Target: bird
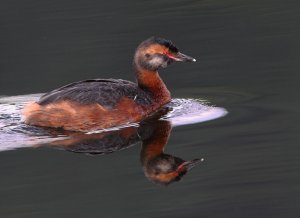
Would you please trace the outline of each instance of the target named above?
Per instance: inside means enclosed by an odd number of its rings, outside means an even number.
[[[140,122],[156,112],[171,101],[171,95],[165,84],[159,75],[158,70],[165,67],[174,62],[195,62],[196,59],[180,52],[176,46],[169,40],[158,37],[151,37],[140,43],[135,52],[133,59],[133,68],[136,78],[136,82],[133,82],[120,79],[91,79],[75,82],[56,89],[41,96],[38,101],[27,104],[24,108],[22,113],[25,124],[42,127],[58,128],[70,131],[75,131],[88,132],[101,129],[105,129]]]

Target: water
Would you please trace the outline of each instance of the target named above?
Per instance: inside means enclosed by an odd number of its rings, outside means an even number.
[[[121,1],[18,1],[11,1],[0,1],[0,16],[0,94],[14,100],[9,103],[7,99],[1,104],[11,105],[9,110],[16,115],[3,120],[14,127],[5,130],[18,132],[22,136],[32,134],[34,138],[43,139],[46,133],[34,128],[27,129],[19,123],[18,103],[23,101],[12,96],[46,92],[67,83],[88,78],[120,78],[132,80],[131,65],[133,52],[139,42],[153,35],[158,35],[172,40],[181,51],[198,59],[195,64],[174,64],[160,73],[174,97],[178,99],[203,99],[213,106],[224,108],[229,112],[226,116],[205,122],[173,126],[164,153],[186,160],[205,158],[181,179],[166,186],[156,184],[145,178],[141,158],[141,145],[139,140],[133,145],[105,155],[79,154],[74,149],[69,152],[63,147],[47,145],[32,147],[32,141],[26,144],[10,143],[9,148],[14,145],[19,148],[0,152],[0,217],[299,217],[299,143],[297,131],[298,104],[299,38],[299,1],[237,1],[233,0],[223,1],[130,1],[125,4]],[[65,136],[52,133],[54,141]]]
[[[153,125],[149,123],[156,123],[157,120],[162,120],[167,122],[172,127],[203,122],[219,118],[224,116],[228,113],[226,109],[209,105],[208,102],[194,99],[174,99],[150,119],[141,123],[130,123],[125,125],[91,131],[86,133],[76,133],[60,130],[49,129],[26,125],[23,121],[22,112],[26,104],[36,101],[40,98],[42,94],[34,94],[32,95],[28,95],[5,97],[0,98],[0,151],[12,150],[18,148],[40,146],[54,143],[58,145],[60,141],[66,140],[70,140],[74,138],[84,137],[84,140],[95,140],[95,136],[100,133],[98,144],[102,144],[102,135],[108,132],[114,134],[122,134],[123,129],[134,129],[144,132],[143,129],[149,129],[144,126]],[[106,148],[109,149],[115,147],[107,143]],[[102,153],[111,153],[109,152],[103,151]],[[103,144],[107,142],[104,139]]]

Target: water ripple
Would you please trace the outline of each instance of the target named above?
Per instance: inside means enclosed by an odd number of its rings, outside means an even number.
[[[38,144],[49,143],[58,139],[67,138],[68,136],[63,133],[60,133],[52,129],[42,128],[27,125],[22,122],[21,111],[26,103],[37,100],[41,94],[34,94],[32,95],[28,95],[5,97],[0,97],[0,151],[9,150],[24,147],[31,147]],[[208,102],[202,100],[192,99],[174,99],[162,109],[168,112],[158,118],[162,120],[166,120],[171,122],[172,126],[177,126],[208,121],[214,119],[224,116],[228,113],[224,108],[210,106]],[[87,133],[88,134],[100,133],[101,132],[115,131],[129,126],[138,127],[139,123],[134,123],[125,126],[121,126],[107,129],[100,129],[100,130]]]

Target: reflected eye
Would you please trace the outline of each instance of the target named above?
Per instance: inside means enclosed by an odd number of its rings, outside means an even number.
[[[148,59],[150,56],[150,54],[146,53],[145,55]]]

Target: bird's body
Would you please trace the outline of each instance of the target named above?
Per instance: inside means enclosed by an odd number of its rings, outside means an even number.
[[[152,38],[143,42],[137,49],[134,60],[134,68],[137,78],[137,83],[132,82],[119,79],[94,79],[76,82],[54,90],[42,96],[37,102],[27,105],[23,112],[25,119],[25,123],[30,125],[59,128],[74,131],[88,131],[112,127],[140,121],[146,118],[166,104],[170,102],[171,98],[170,93],[161,79],[157,71],[159,67],[165,67],[176,58],[177,53],[181,55],[173,44],[169,41],[158,38]],[[189,56],[180,56],[185,58],[189,61],[194,61]],[[171,55],[168,58],[167,54]],[[170,52],[165,54],[164,52]]]
[[[62,87],[54,90],[42,96],[37,103],[41,105],[47,105],[47,104],[63,100],[66,101],[75,101],[80,104],[86,105],[94,103],[97,103],[109,109],[113,109],[120,99],[125,96],[142,104],[146,105],[150,104],[150,97],[148,93],[142,91],[137,85],[137,84],[129,81],[118,79],[90,79],[92,80],[79,81]]]

